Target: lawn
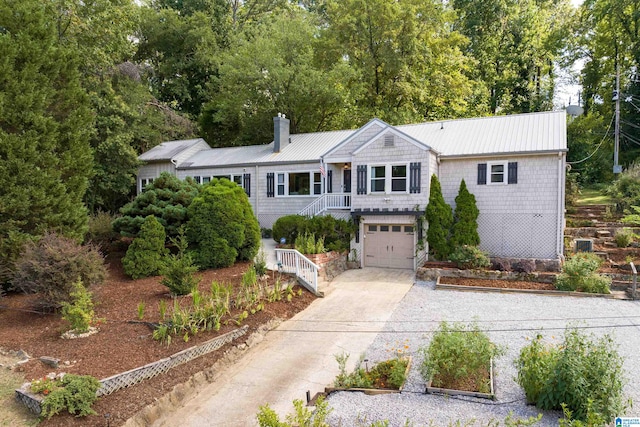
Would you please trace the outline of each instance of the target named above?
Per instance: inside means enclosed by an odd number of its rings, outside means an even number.
[[[580,190],[580,195],[577,201],[577,205],[609,204],[613,203],[612,199],[608,195],[604,194],[604,189],[601,185],[596,187],[585,187]]]

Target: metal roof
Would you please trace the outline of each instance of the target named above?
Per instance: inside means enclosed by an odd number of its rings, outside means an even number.
[[[199,151],[180,166],[191,168],[199,168],[254,164],[273,163],[319,162],[320,156],[356,131],[354,129],[345,131],[333,131],[290,135],[290,142],[283,145],[279,153],[273,153],[273,144],[235,147],[217,148]]]
[[[183,151],[191,147],[200,142],[205,142],[201,137],[196,139],[180,140],[163,142],[137,157],[142,161],[155,161],[170,160]]]
[[[554,112],[532,113],[481,118],[463,119],[408,125],[396,126],[399,130],[431,147],[443,156],[462,156],[498,154],[544,152],[567,150],[566,133],[566,114],[563,110]]]
[[[566,151],[566,113],[562,111],[521,114],[480,118],[460,119],[389,127],[407,135],[443,156],[476,156],[500,154]],[[197,168],[249,165],[272,163],[293,163],[316,162],[325,154],[359,130],[355,129],[290,135],[290,142],[283,145],[279,153],[273,153],[273,144],[206,149],[198,152],[183,162],[179,167],[192,169]],[[140,156],[140,160],[168,160],[202,139],[165,142]]]

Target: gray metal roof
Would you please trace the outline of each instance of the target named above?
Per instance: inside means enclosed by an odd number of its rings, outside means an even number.
[[[439,153],[443,156],[463,156],[563,151],[567,149],[566,134],[566,113],[562,111],[534,113],[441,121],[392,127]],[[290,135],[290,143],[282,145],[280,153],[273,153],[273,144],[206,149],[198,152],[183,162],[179,167],[192,169],[213,167],[250,165],[270,163],[294,163],[317,162],[323,155],[359,130],[344,130]],[[140,160],[168,160],[202,139],[193,140],[165,142],[140,156]]]
[[[170,160],[180,153],[200,142],[204,142],[203,138],[195,138],[197,139],[181,140],[163,142],[137,157],[142,161],[157,161]]]
[[[273,153],[273,144],[236,147],[217,148],[199,151],[180,166],[191,168],[199,168],[254,164],[274,163],[319,162],[320,156],[353,133],[354,129],[344,131],[333,131],[290,135],[291,142],[282,146],[279,153]]]
[[[556,111],[554,112],[533,113],[481,118],[463,119],[408,125],[397,126],[398,129],[431,147],[445,156],[464,156],[494,154],[521,153],[559,151],[567,149],[566,134],[566,111]]]

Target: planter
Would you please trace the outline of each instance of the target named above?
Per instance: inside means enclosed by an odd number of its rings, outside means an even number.
[[[355,392],[361,392],[367,395],[375,395],[384,394],[401,393],[404,389],[411,366],[412,359],[410,355],[409,357],[403,359],[407,360],[407,366],[405,370],[405,381],[398,389],[386,388],[360,388],[352,387],[354,388],[342,387],[326,387],[324,393],[325,397],[331,393],[340,391]]]
[[[452,396],[459,395],[480,398],[495,400],[494,376],[493,374],[494,368],[493,363],[493,359],[491,359],[489,370],[490,389],[490,393],[485,393],[469,391],[451,389],[436,387],[431,386],[432,382],[431,380],[427,383],[425,393],[430,394],[442,394]]]

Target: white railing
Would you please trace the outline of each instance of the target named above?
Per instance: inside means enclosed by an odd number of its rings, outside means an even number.
[[[350,209],[351,205],[351,193],[324,193],[299,212],[299,215],[312,217],[321,213],[329,209]]]
[[[318,296],[318,273],[319,267],[295,249],[275,249],[278,269],[281,272],[294,274],[305,287]]]

